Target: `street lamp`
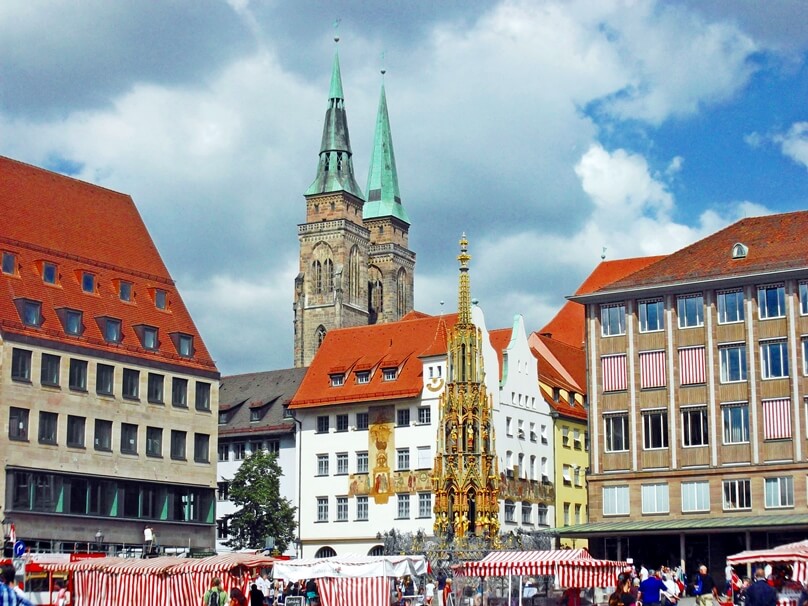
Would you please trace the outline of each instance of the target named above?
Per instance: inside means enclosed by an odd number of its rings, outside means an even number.
[[[12,521],[8,518],[3,518],[2,523],[3,532],[3,536],[4,540],[10,538],[11,533],[11,529],[13,525]]]

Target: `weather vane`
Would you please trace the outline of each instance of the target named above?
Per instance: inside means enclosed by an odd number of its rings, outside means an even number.
[[[385,60],[385,51],[381,51],[381,74],[383,78],[386,73]]]
[[[335,43],[338,43],[340,39],[339,32],[339,26],[341,22],[341,18],[337,17],[339,18],[336,18],[333,24],[334,30],[334,39]]]

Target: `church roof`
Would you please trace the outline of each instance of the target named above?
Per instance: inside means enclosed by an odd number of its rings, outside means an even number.
[[[12,334],[35,342],[66,345],[81,351],[111,354],[203,371],[211,377],[218,377],[218,372],[181,297],[130,196],[0,156],[0,251],[15,257],[13,274],[0,273],[0,334],[6,338]],[[23,300],[41,303],[41,323],[37,326],[24,324],[17,306]],[[78,334],[68,334],[63,324],[64,310],[81,311],[83,324]],[[120,320],[122,337],[115,343],[105,341],[103,331],[107,319]],[[142,327],[158,329],[158,347],[147,350],[142,343]],[[188,335],[194,340],[191,356],[180,356],[177,335]],[[121,282],[131,285],[130,301],[121,300]],[[85,274],[93,275],[93,285],[86,292],[81,285]],[[45,266],[56,269],[48,283],[45,279]]]
[[[377,115],[376,126],[369,173],[366,191],[367,195],[367,201],[363,208],[363,219],[368,219],[393,216],[410,225],[410,221],[406,211],[401,202],[393,144],[384,85],[382,85]]]

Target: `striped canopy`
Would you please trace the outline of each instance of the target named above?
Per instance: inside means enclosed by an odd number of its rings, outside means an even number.
[[[594,559],[585,549],[566,550],[522,551],[506,551],[492,552],[478,562],[467,562],[455,571],[455,575],[481,577],[514,575],[535,576],[554,576],[556,584],[563,587],[613,587],[616,583],[617,575],[627,566],[627,562]]]
[[[727,557],[727,562],[732,565],[762,563],[786,563],[792,565],[792,579],[802,583],[808,582],[808,539],[768,549],[762,550],[748,550]]]

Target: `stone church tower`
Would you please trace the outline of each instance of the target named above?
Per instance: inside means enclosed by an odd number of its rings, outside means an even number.
[[[401,203],[384,86],[381,92],[368,184],[367,202],[355,179],[338,55],[335,55],[316,178],[306,192],[306,222],[297,226],[300,249],[300,270],[295,280],[294,309],[294,363],[296,367],[308,366],[327,332],[331,329],[395,321],[413,309],[413,281],[415,254],[408,249],[409,218]]]

